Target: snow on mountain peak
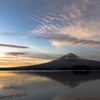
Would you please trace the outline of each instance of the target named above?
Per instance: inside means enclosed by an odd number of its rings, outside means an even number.
[[[74,59],[82,60],[84,58],[79,57],[76,55],[72,53],[69,53],[65,55],[65,59],[67,60]]]

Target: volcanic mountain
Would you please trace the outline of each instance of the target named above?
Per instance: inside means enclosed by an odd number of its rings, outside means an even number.
[[[88,60],[80,57],[72,53],[69,53],[65,55],[60,58],[57,59],[47,63],[36,65],[32,66],[28,66],[29,69],[29,67],[34,68],[45,68],[43,69],[48,68],[54,68],[52,69],[56,68],[54,69],[59,68],[70,68],[74,66],[88,66],[92,68],[100,68],[100,62],[98,61]]]
[[[72,53],[69,53],[65,55],[60,58],[57,59],[47,63],[37,65],[25,66],[20,67],[6,68],[0,68],[3,70],[25,70],[30,69],[28,70],[35,69],[52,69],[50,70],[55,69],[68,69],[75,70],[73,69],[78,70],[82,70],[80,69],[85,70],[89,69],[87,70],[95,69],[100,69],[100,62],[98,61],[88,60],[80,57]]]

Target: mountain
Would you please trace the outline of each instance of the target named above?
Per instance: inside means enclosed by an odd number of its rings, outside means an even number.
[[[43,70],[47,69],[51,69],[49,70],[55,69],[59,69],[64,70],[62,69],[77,70],[86,70],[99,69],[100,71],[100,62],[98,61],[88,60],[80,57],[72,53],[69,53],[65,55],[60,58],[57,59],[47,63],[37,65],[25,66],[20,67],[8,68],[4,68],[0,70],[23,70],[21,69],[26,70],[30,69],[28,70],[33,69],[45,69]]]
[[[84,67],[88,66],[92,68],[100,68],[100,62],[98,61],[88,60],[80,57],[72,53],[69,53],[65,55],[60,58],[57,59],[47,63],[36,65],[32,66],[28,66],[29,69],[29,67],[32,68],[41,68],[39,69],[43,68],[46,69],[47,68],[51,68],[55,69],[60,68],[70,68],[74,66],[86,66]]]

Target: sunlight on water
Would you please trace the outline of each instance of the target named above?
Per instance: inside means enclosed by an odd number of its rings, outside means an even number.
[[[27,99],[32,100],[100,100],[100,72],[96,72],[80,71],[59,71],[22,71],[0,71],[0,99],[9,100],[29,100]]]

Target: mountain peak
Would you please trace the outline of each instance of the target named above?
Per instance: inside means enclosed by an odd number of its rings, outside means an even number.
[[[84,58],[79,57],[76,55],[72,53],[69,53],[65,55],[65,59],[68,60],[73,59],[77,59],[80,60]]]

